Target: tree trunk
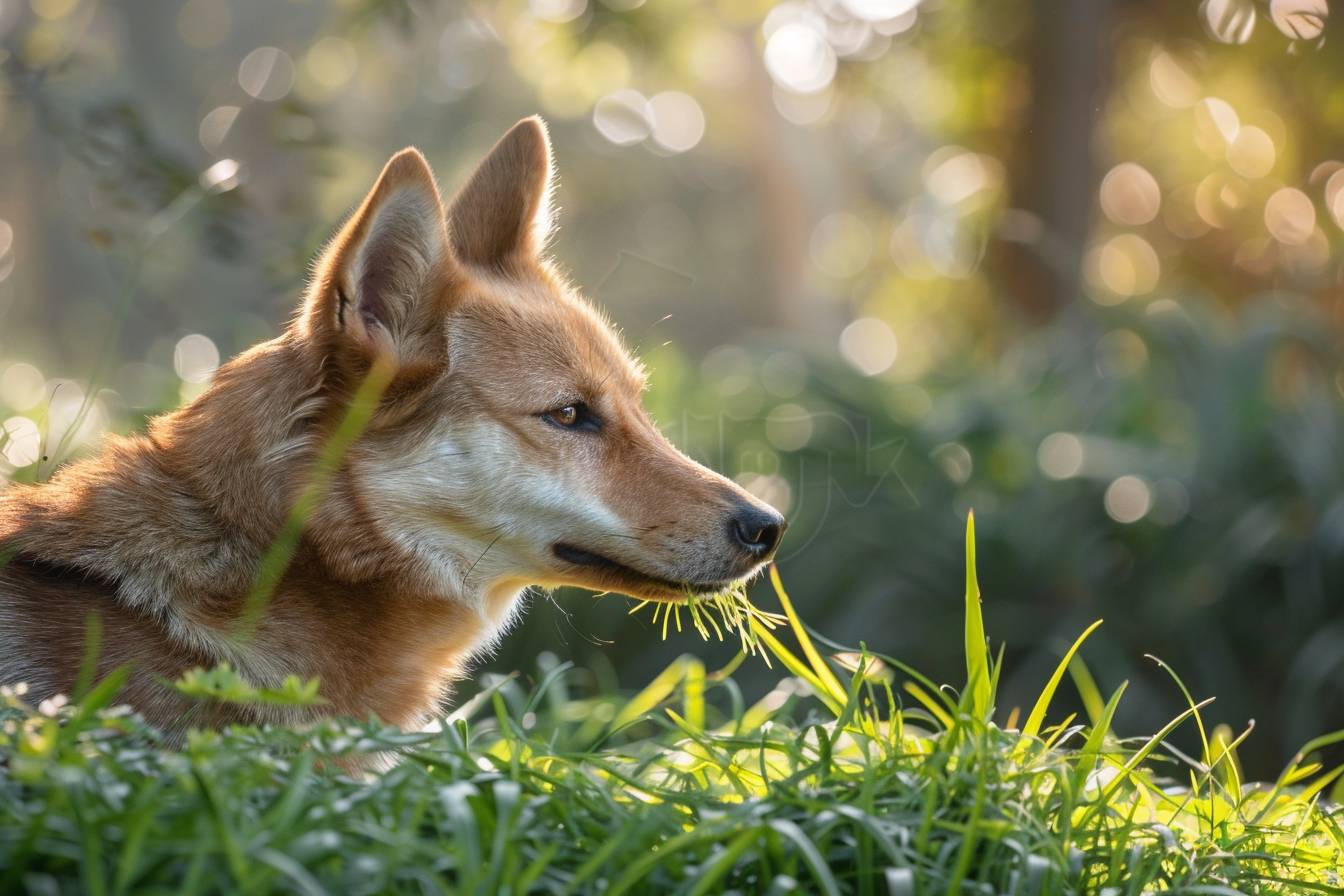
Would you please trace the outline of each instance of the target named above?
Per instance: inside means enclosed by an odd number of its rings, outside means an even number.
[[[1032,215],[1041,226],[1014,227],[997,244],[992,273],[1002,293],[1031,318],[1046,320],[1080,295],[1083,256],[1090,227],[1097,178],[1093,156],[1094,132],[1100,117],[1110,65],[1107,26],[1114,0],[1036,0],[1033,27],[1027,36],[1032,95],[1029,120],[1017,140],[1013,158],[1009,159],[1011,207]]]

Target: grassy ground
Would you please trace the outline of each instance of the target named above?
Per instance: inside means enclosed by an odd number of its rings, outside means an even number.
[[[495,680],[432,733],[404,733],[369,723],[333,722],[308,731],[242,729],[193,734],[181,750],[164,749],[158,734],[114,707],[116,680],[101,683],[73,705],[28,707],[19,693],[7,692],[0,713],[0,892],[584,893],[1100,893],[1344,893],[1344,810],[1323,798],[1339,776],[1312,763],[1311,752],[1344,734],[1315,741],[1272,785],[1241,782],[1231,732],[1205,732],[1197,703],[1150,738],[1123,739],[1109,729],[1123,686],[1105,700],[1072,650],[1027,713],[993,711],[999,666],[987,649],[974,575],[973,533],[968,540],[965,686],[941,689],[893,659],[861,652],[824,657],[776,582],[786,626],[770,630],[759,616],[739,619],[780,673],[779,687],[751,706],[744,702],[727,669],[709,673],[695,657],[683,657],[634,698],[582,693],[583,674],[562,665],[543,670],[530,689],[514,678]],[[314,700],[313,683],[292,682],[282,693],[256,693],[225,670],[193,675],[179,686],[202,699]],[[1046,721],[1053,693],[1071,671],[1093,718]],[[403,757],[389,772],[349,775],[329,758],[384,751]],[[1181,755],[1163,741],[1179,725],[1196,725],[1206,749],[1200,758]]]

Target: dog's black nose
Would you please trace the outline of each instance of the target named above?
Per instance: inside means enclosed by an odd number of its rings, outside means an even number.
[[[773,509],[753,506],[744,506],[729,521],[730,536],[736,544],[758,559],[764,559],[770,556],[777,547],[786,525],[784,518]]]

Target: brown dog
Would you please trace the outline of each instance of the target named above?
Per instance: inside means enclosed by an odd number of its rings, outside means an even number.
[[[640,405],[644,376],[608,325],[541,255],[549,233],[550,147],[542,122],[522,120],[495,147],[446,210],[424,157],[410,148],[392,157],[370,194],[321,255],[302,307],[283,335],[247,351],[220,369],[208,391],[188,406],[151,422],[147,436],[111,439],[98,456],[66,467],[47,485],[9,487],[0,497],[0,684],[27,682],[37,698],[71,689],[84,654],[86,618],[101,619],[100,672],[126,664],[134,671],[122,698],[168,731],[183,726],[183,705],[163,683],[194,667],[227,662],[257,686],[274,686],[288,674],[320,677],[327,712],[415,727],[431,715],[466,661],[506,630],[528,585],[575,585],[664,601],[720,589],[758,570],[776,549],[784,520],[728,480],[686,459],[661,435]],[[369,417],[324,477],[318,458],[351,425],[356,392],[380,384]],[[263,566],[307,485],[312,487],[297,539],[268,586]],[[245,709],[215,712],[209,720],[302,721],[317,711]],[[260,596],[255,620],[245,609]]]

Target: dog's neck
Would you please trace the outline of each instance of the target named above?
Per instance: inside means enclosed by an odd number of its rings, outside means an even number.
[[[313,512],[278,584],[259,595],[266,604],[246,632],[241,623],[268,556],[315,461],[327,408],[320,367],[288,336],[261,345],[221,370],[210,390],[187,407],[152,422],[147,436],[110,439],[98,456],[64,467],[49,486],[13,487],[0,493],[0,546],[18,556],[115,583],[117,609],[157,620],[167,638],[201,656],[231,663],[258,684],[275,685],[287,674],[317,675],[337,712],[408,724],[432,708],[438,694],[473,652],[492,639],[516,601],[519,583],[483,582],[469,595],[382,536],[349,480],[338,476]]]

